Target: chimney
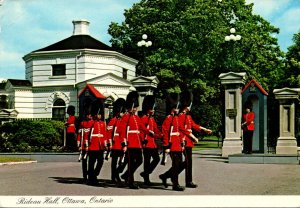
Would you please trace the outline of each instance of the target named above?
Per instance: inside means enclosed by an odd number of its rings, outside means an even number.
[[[72,21],[72,22],[74,26],[73,35],[89,35],[89,23],[90,25],[89,21],[85,20],[76,20]]]

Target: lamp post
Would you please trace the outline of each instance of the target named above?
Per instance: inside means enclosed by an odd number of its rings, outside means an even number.
[[[151,73],[150,69],[148,72],[148,69],[145,56],[145,51],[143,48],[143,58],[141,66],[141,75],[150,75],[151,77]],[[142,40],[137,43],[137,46],[141,48],[143,47],[147,47],[145,48],[152,46],[152,41],[148,40],[147,42],[148,35],[147,37],[147,34],[143,34],[142,36]]]
[[[225,37],[225,41],[228,42],[232,41],[235,42],[240,41],[242,37],[240,36],[242,35],[235,35],[236,31],[236,29],[235,28],[231,28],[230,31],[231,34],[226,36]],[[231,46],[233,47],[231,57],[232,55],[231,59],[234,61],[231,61],[231,67],[233,67],[232,64],[233,66],[232,62],[234,62],[234,66],[236,67],[237,57],[237,53],[236,53],[234,45]]]

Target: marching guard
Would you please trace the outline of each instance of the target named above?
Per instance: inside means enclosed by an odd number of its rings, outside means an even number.
[[[181,93],[180,99],[181,107],[181,111],[179,115],[179,119],[180,125],[184,126],[185,130],[184,132],[183,130],[181,135],[185,141],[185,147],[183,153],[185,158],[184,162],[181,163],[179,168],[179,172],[183,171],[185,168],[185,179],[186,187],[191,188],[196,188],[197,186],[192,180],[192,148],[194,147],[194,143],[198,143],[198,139],[193,135],[192,130],[199,131],[197,132],[203,131],[208,134],[210,134],[213,132],[211,130],[199,125],[194,122],[190,114],[193,99],[193,95],[190,91],[186,90]]]
[[[121,120],[121,124],[118,132],[120,136],[125,152],[127,148],[128,154],[128,167],[125,173],[120,177],[128,182],[129,188],[134,189],[139,189],[139,187],[134,181],[134,174],[137,169],[142,163],[143,159],[142,152],[142,144],[141,137],[140,133],[151,134],[150,131],[143,126],[139,116],[135,114],[139,105],[138,100],[139,96],[138,92],[132,91],[127,95],[126,100],[126,105],[127,111],[124,115]]]
[[[84,182],[87,183],[88,170],[87,167],[87,160],[88,146],[89,146],[88,142],[89,138],[90,130],[93,125],[94,121],[92,119],[91,113],[86,111],[85,118],[80,124],[80,126],[78,132],[77,141],[77,145],[79,149],[80,152],[79,161],[81,160],[82,162],[82,170]]]
[[[184,191],[185,188],[179,185],[178,178],[180,165],[182,162],[182,152],[184,148],[185,141],[184,141],[183,137],[180,137],[180,131],[184,131],[184,127],[180,125],[178,114],[179,112],[179,93],[171,93],[167,98],[166,102],[168,111],[170,113],[164,121],[162,126],[163,138],[163,144],[165,152],[171,156],[172,162],[172,167],[168,171],[163,174],[159,175],[159,177],[162,181],[166,189],[168,187],[167,180],[169,178],[171,178],[173,186],[172,189],[176,191]]]
[[[141,118],[141,120],[144,126],[150,131],[154,132],[154,136],[147,135],[147,134],[142,136],[144,162],[143,167],[144,167],[144,171],[140,174],[144,179],[144,184],[149,186],[153,184],[151,182],[149,176],[157,166],[160,160],[158,148],[155,139],[162,138],[162,134],[160,130],[159,130],[156,122],[154,118],[154,114],[155,110],[154,111],[155,103],[155,99],[153,95],[148,95],[144,98],[142,106],[142,110],[144,114]]]
[[[121,120],[125,112],[125,99],[121,98],[118,98],[113,104],[113,116],[114,116],[109,122],[107,126],[107,137],[111,146],[111,179],[112,183],[116,184],[120,184],[121,180],[119,174],[122,173],[127,163],[127,158],[125,155],[126,147],[124,141],[122,147],[122,142],[120,138],[119,133],[117,133],[120,127]]]
[[[88,144],[88,184],[93,185],[97,185],[98,183],[97,177],[100,173],[102,166],[103,166],[104,150],[109,148],[106,136],[106,126],[105,122],[101,120],[101,114],[98,112],[94,117],[94,121],[91,127],[91,129],[90,138],[86,138],[89,139],[84,143]]]

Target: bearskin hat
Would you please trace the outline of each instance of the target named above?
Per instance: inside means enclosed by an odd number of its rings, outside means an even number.
[[[169,114],[174,107],[175,109],[178,105],[179,107],[180,99],[179,93],[171,93],[167,96],[166,101],[166,106],[167,114]]]
[[[126,98],[126,107],[127,109],[131,109],[132,107],[136,107],[135,108],[139,106],[139,95],[137,91],[132,91],[131,93],[130,91]]]
[[[103,115],[104,107],[103,101],[96,99],[98,100],[94,100],[91,104],[90,102],[89,109],[89,110],[93,117],[100,114],[101,115]]]
[[[142,105],[142,110],[145,115],[149,109],[150,110],[154,108],[155,103],[155,99],[153,95],[147,95],[146,97],[145,95]]]
[[[125,110],[125,101],[126,103],[125,99],[121,98],[118,98],[113,104],[113,116],[115,116],[119,114],[121,112],[125,112],[126,108]]]
[[[245,110],[247,108],[251,110],[252,110],[252,108],[253,106],[251,101],[247,100],[244,105]]]
[[[182,91],[180,95],[180,99],[181,109],[185,108],[190,106],[193,101],[193,96],[192,92],[188,90],[183,90],[185,91]]]
[[[67,114],[72,115],[76,114],[75,113],[75,106],[71,105],[69,105],[67,109]]]

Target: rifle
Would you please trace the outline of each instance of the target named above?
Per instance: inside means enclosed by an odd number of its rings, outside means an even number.
[[[167,162],[167,157],[168,159],[167,155],[168,157],[168,153],[165,152],[165,148],[164,147],[162,152],[163,156],[160,164],[163,165],[165,165]]]
[[[125,158],[125,152],[124,152],[119,161],[119,165],[120,165],[124,164]]]
[[[163,156],[160,164],[163,165],[165,165],[167,161],[168,152],[167,154],[165,151],[165,149],[168,149],[163,147],[163,153],[162,151]],[[171,126],[170,124],[169,137],[169,142],[170,144],[171,134],[173,130],[173,123],[174,115],[172,118]]]
[[[114,142],[114,137],[116,130],[116,126],[117,120],[114,124],[114,126],[112,132],[112,137],[111,138],[112,142],[111,146]],[[108,160],[110,158],[111,154],[111,150],[109,149],[108,148],[105,158],[105,160]]]
[[[66,148],[66,130],[67,126],[65,124],[64,128],[63,137],[64,135],[63,140],[63,147]],[[64,117],[64,121],[66,121],[66,114]]]
[[[83,129],[81,129],[81,140],[80,144],[81,148],[78,160],[79,163],[82,159],[82,150],[83,136]]]
[[[106,153],[105,160],[109,160],[111,154],[111,150],[108,149]]]

